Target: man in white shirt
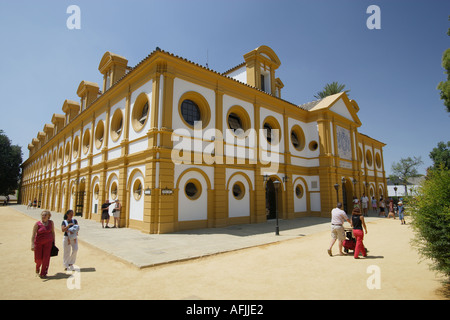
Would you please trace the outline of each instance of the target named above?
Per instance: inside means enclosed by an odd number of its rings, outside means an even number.
[[[329,248],[327,251],[330,256],[332,256],[332,248],[337,239],[339,242],[339,254],[344,255],[343,250],[342,252],[343,246],[343,242],[345,239],[345,233],[344,229],[343,224],[346,220],[350,225],[351,222],[346,214],[342,209],[342,203],[338,202],[337,204],[337,208],[334,208],[331,213],[331,237],[332,237]]]
[[[361,198],[362,208],[363,214],[364,216],[368,216],[368,207],[369,199],[365,194],[364,192],[363,195]]]

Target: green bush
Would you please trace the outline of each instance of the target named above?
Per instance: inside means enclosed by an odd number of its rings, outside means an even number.
[[[413,242],[423,257],[431,259],[432,263],[432,269],[442,272],[450,280],[450,171],[441,166],[441,168],[429,171],[428,175],[414,195],[407,200],[411,213],[413,219],[412,223],[415,233],[415,238]]]

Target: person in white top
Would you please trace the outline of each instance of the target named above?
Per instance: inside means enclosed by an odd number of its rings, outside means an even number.
[[[368,216],[368,207],[369,199],[365,194],[364,192],[362,198],[361,196],[361,200],[363,216]]]
[[[331,212],[331,240],[329,248],[327,251],[330,256],[332,256],[332,248],[337,239],[339,242],[339,254],[344,256],[343,249],[343,242],[345,239],[345,233],[344,229],[343,224],[346,220],[351,226],[351,222],[346,214],[342,209],[342,203],[338,202],[336,207]]]

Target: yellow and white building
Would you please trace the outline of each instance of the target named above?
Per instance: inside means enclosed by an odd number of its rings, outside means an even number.
[[[224,73],[217,72],[157,48],[134,67],[129,67],[127,59],[109,52],[104,53],[98,68],[103,77],[102,87],[92,82],[82,80],[77,90],[80,101],[65,100],[62,106],[63,114],[53,114],[52,118],[29,144],[29,157],[23,164],[21,203],[36,199],[42,208],[63,212],[70,208],[85,218],[99,220],[103,201],[118,199],[122,203],[121,226],[133,228],[149,233],[167,233],[185,229],[215,227],[247,223],[262,223],[273,217],[277,209],[281,220],[304,216],[328,216],[338,200],[350,205],[352,197],[387,195],[382,149],[385,144],[358,132],[361,123],[357,115],[360,107],[343,92],[320,100],[300,105],[281,99],[284,84],[275,74],[281,63],[274,51],[265,45],[244,55],[244,62]]]

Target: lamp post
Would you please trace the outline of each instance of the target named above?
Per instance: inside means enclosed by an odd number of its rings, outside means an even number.
[[[339,202],[338,192],[339,186],[339,185],[337,182],[334,186],[334,187],[336,191],[337,202]]]
[[[357,181],[354,177],[352,180],[353,186],[353,191],[355,197],[356,195],[356,185]]]
[[[279,231],[278,214],[278,190],[281,183],[281,182],[277,180],[273,182],[275,190],[275,195],[276,213],[276,226],[275,235],[279,235]]]

